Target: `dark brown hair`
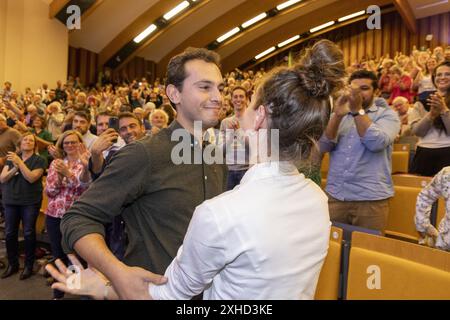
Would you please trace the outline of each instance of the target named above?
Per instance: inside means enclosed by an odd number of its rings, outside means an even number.
[[[142,124],[138,117],[133,113],[131,112],[121,112],[120,114],[119,112],[118,118],[119,120],[123,118],[132,118],[138,121],[139,124]]]
[[[104,111],[102,112],[101,112],[97,114],[95,119],[96,121],[97,124],[98,122],[98,118],[101,116],[106,116],[110,117],[112,116],[108,111]]]
[[[76,111],[74,115],[74,116],[78,116],[83,118],[87,120],[88,124],[90,124],[91,118],[91,114],[87,112],[81,111]]]
[[[37,154],[38,152],[38,145],[36,137],[32,132],[27,132],[23,134],[22,134],[19,139],[16,143],[16,153],[19,155],[21,155],[21,144],[24,138],[28,136],[33,136],[34,142],[34,153]]]
[[[246,89],[244,87],[240,86],[234,86],[231,91],[231,96],[233,95],[234,91],[238,90],[242,90],[245,94],[245,96],[248,100],[249,96],[248,98],[248,93]]]
[[[311,151],[322,134],[328,122],[330,114],[330,95],[336,90],[342,87],[344,83],[345,69],[342,52],[333,42],[326,40],[321,40],[305,50],[296,64],[288,68],[278,68],[267,74],[257,89],[256,106],[264,105],[269,115],[269,129],[279,129],[279,152],[281,160],[288,160],[296,162],[310,158]]]
[[[189,47],[183,52],[171,58],[167,68],[167,72],[166,76],[167,80],[166,86],[167,85],[173,84],[179,91],[182,91],[183,83],[187,76],[185,68],[186,63],[192,60],[200,60],[217,65],[220,70],[220,56],[216,53],[212,51],[208,50],[204,48],[195,48]]]

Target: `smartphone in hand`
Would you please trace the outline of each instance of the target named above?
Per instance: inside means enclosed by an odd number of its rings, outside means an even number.
[[[109,122],[109,128],[111,128],[115,130],[115,131],[119,133],[119,121],[118,117],[110,117]],[[115,143],[117,142],[117,139],[114,140],[116,141],[112,141]]]
[[[118,132],[119,132],[119,119],[116,117],[110,117],[109,122],[109,128],[111,128]]]

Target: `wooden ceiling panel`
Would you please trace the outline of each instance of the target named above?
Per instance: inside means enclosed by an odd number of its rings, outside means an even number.
[[[239,11],[239,6],[247,0],[210,0],[209,2],[177,23],[169,26],[162,35],[141,49],[138,55],[148,60],[159,61],[166,55],[173,52],[175,54],[181,52],[186,46],[205,46],[214,36],[214,30],[230,27],[234,27],[232,20],[222,21],[226,24],[220,27],[221,23],[220,17],[226,12],[234,12]]]
[[[267,24],[262,25],[263,30],[260,31],[261,36],[258,37],[249,42],[245,41],[245,35],[231,44],[235,47],[231,50],[222,47],[218,51],[222,56],[222,63],[224,72],[228,71],[254,58],[259,53],[296,34],[301,34],[308,31],[311,28],[332,20],[336,20],[341,17],[367,8],[370,5],[375,4],[381,6],[392,3],[388,0],[360,0],[357,2],[349,0],[340,0],[335,3],[331,3],[327,6],[319,8],[297,18],[274,29]],[[225,57],[222,52],[226,52]]]
[[[81,29],[72,31],[69,36],[69,42],[71,46],[84,48],[97,53],[101,53],[104,48],[115,44],[114,39],[134,21],[146,10],[158,4],[158,0],[133,0],[129,2],[121,0],[104,0],[89,16],[82,20]]]
[[[182,51],[188,46],[201,47],[205,47],[226,32],[261,13],[272,9],[284,1],[282,0],[261,0],[255,1],[249,0],[229,1],[233,6],[229,6],[228,2],[220,0],[213,0],[211,4],[215,6],[213,11],[205,12],[207,14],[217,16],[215,19],[208,19],[212,21],[205,24],[203,28],[196,32],[184,32],[185,40],[172,47],[173,49],[165,52],[161,59],[153,60],[158,62],[157,70],[164,70],[171,57]],[[152,48],[148,48],[142,56],[147,59],[151,56],[147,54]]]

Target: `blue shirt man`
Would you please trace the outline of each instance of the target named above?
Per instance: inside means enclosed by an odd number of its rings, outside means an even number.
[[[326,191],[329,197],[329,208],[331,220],[377,230],[384,231],[389,211],[388,199],[394,195],[393,185],[391,177],[391,167],[392,145],[400,129],[400,121],[397,114],[389,107],[384,99],[374,97],[377,89],[377,79],[375,73],[364,70],[360,70],[353,73],[350,78],[350,88],[336,100],[332,116],[324,134],[320,141],[321,153],[330,152],[330,167],[328,175]]]

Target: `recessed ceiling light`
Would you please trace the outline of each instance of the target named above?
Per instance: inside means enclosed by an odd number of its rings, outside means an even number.
[[[220,43],[224,41],[234,35],[240,31],[240,29],[239,27],[235,27],[235,28],[226,33],[218,38],[217,41]]]
[[[154,24],[152,24],[148,27],[136,37],[134,38],[134,42],[137,43],[139,43],[145,38],[157,29],[157,26]]]
[[[276,50],[276,47],[274,46],[270,48],[259,54],[255,56],[256,61],[257,60],[267,55]]]

